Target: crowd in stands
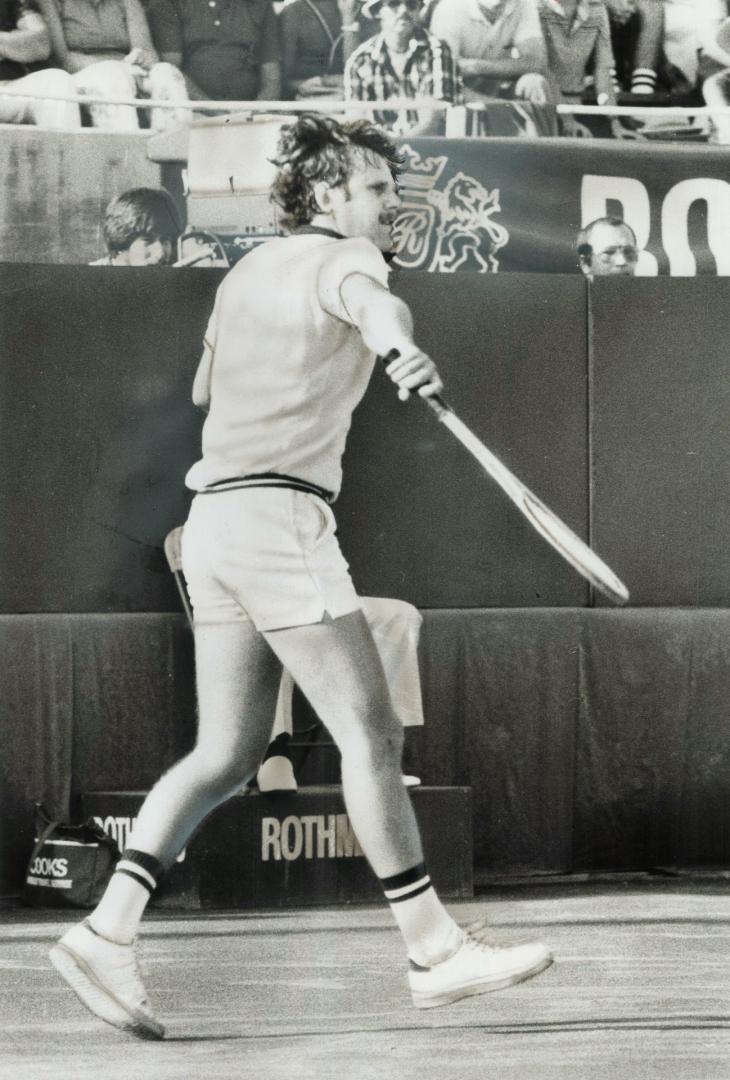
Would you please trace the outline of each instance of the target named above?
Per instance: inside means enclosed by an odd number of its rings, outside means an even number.
[[[727,0],[284,0],[81,0],[0,0],[0,121],[67,130],[86,124],[109,130],[131,131],[142,123],[158,130],[189,122],[189,102],[300,99],[324,96],[351,103],[423,98],[449,103],[520,100],[535,105],[584,102],[610,106],[623,94],[686,104],[722,106],[730,104],[730,20]],[[443,109],[396,107],[375,115],[392,133],[437,133],[443,130]],[[730,143],[730,120],[720,117],[713,122],[711,138]],[[147,98],[169,103],[167,108],[136,109],[130,102]],[[78,95],[124,101],[79,108]],[[576,119],[562,117],[566,134],[588,134]],[[614,135],[628,133],[612,121]]]

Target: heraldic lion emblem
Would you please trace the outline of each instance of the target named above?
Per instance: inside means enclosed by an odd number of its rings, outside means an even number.
[[[396,257],[394,263],[404,268],[443,272],[467,270],[485,273],[498,271],[499,264],[496,254],[509,240],[509,231],[493,218],[501,211],[498,188],[489,192],[478,180],[459,171],[441,186],[441,181],[449,160],[447,156],[422,157],[407,144],[402,147],[407,162],[406,169],[399,179],[404,200],[394,228]]]

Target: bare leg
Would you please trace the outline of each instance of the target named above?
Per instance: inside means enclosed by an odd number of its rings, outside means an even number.
[[[341,753],[344,797],[355,833],[376,874],[382,879],[423,861],[421,843],[411,803],[401,781],[402,726],[394,714],[382,665],[364,616],[360,611],[318,624],[266,632],[264,636],[329,729]]]
[[[656,71],[659,61],[661,47],[664,31],[664,7],[660,0],[638,0],[638,10],[641,18],[640,27],[633,63],[634,68],[647,70]]]
[[[280,666],[270,648],[252,624],[245,622],[197,626],[195,632],[195,645],[199,722],[198,738],[194,750],[163,776],[146,798],[127,846],[153,854],[164,864],[171,863],[205,816],[224,801],[254,774],[267,745],[280,677]]]
[[[94,97],[105,97],[120,99],[131,99],[136,97],[136,82],[129,65],[120,60],[104,60],[92,64],[73,75],[73,81],[78,94]],[[89,107],[93,126],[107,131],[128,132],[135,132],[139,130],[139,123],[135,106],[96,104]]]
[[[705,101],[708,105],[726,108],[730,102],[730,80],[728,71],[722,71],[707,78],[702,85],[702,90]],[[718,114],[711,117],[711,141],[718,144],[726,145],[730,144],[730,117]]]
[[[273,653],[250,622],[237,622],[196,627],[196,664],[200,721],[196,748],[163,776],[146,799],[126,849],[99,904],[87,920],[71,928],[51,951],[52,963],[85,1004],[95,1015],[115,1026],[145,1037],[162,1038],[164,1031],[151,1012],[134,953],[133,941],[147,902],[161,871],[170,864],[200,822],[252,774],[267,743],[281,669]]]

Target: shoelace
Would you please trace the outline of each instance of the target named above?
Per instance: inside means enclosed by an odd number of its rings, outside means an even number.
[[[143,981],[144,973],[137,953],[136,941],[130,946],[125,948],[125,954],[119,958],[115,966],[115,973],[126,986],[127,991],[138,1007],[148,1007],[149,1003]]]
[[[490,932],[490,928],[487,923],[487,919],[482,919],[464,928],[465,943],[473,948],[483,949],[486,948],[495,950],[504,947],[501,943],[494,939]]]
[[[465,943],[475,949],[489,949],[495,951],[501,951],[529,943],[529,938],[512,939],[506,942],[495,939],[490,933],[490,929],[486,919],[482,919],[464,928]]]

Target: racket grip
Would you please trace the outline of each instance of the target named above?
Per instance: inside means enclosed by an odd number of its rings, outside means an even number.
[[[440,394],[435,394],[425,397],[417,396],[431,408],[439,419],[443,418],[445,414],[452,411]],[[391,349],[386,355],[379,358],[385,368],[394,360],[397,359],[400,354],[399,350],[395,349]],[[417,388],[411,392],[416,394]]]

